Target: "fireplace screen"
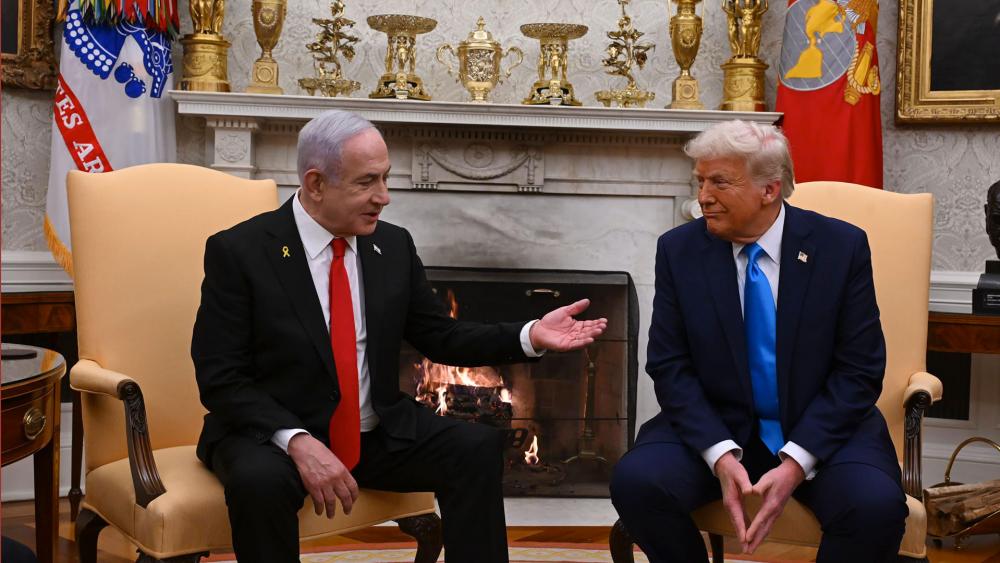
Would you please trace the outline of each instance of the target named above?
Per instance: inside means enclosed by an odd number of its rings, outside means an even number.
[[[550,310],[589,297],[591,305],[581,318],[608,318],[607,331],[586,349],[568,353],[546,353],[538,362],[462,369],[433,363],[407,345],[401,355],[400,386],[439,415],[496,426],[507,431],[506,469],[504,475],[504,493],[509,496],[607,497],[611,469],[632,443],[635,420],[638,318],[636,293],[629,274],[618,272],[444,268],[429,267],[426,274],[435,291],[457,319],[490,322],[518,321],[539,318]]]

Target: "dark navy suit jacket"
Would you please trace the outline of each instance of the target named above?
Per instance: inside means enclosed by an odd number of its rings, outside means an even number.
[[[817,470],[835,463],[856,462],[877,466],[898,480],[900,472],[886,424],[875,403],[881,391],[885,365],[885,347],[873,283],[870,250],[865,232],[851,224],[787,205],[781,250],[777,310],[777,376],[783,436],[818,458]],[[635,443],[660,442],[682,443],[699,452],[729,438],[744,448],[757,433],[737,277],[731,243],[709,235],[703,218],[670,230],[658,239],[655,294],[646,368],[653,380],[661,412],[642,427]]]

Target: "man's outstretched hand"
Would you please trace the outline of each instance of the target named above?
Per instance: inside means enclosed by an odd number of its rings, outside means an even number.
[[[353,504],[357,500],[359,493],[358,485],[349,470],[323,443],[306,432],[294,435],[288,445],[288,453],[295,463],[306,489],[313,500],[315,513],[320,516],[325,510],[327,518],[333,518],[336,510],[336,502],[339,498],[345,514],[350,514]]]
[[[561,352],[575,350],[591,344],[607,327],[607,319],[603,318],[594,320],[577,320],[573,318],[587,309],[590,303],[589,299],[584,299],[554,310],[548,313],[532,326],[529,335],[531,343],[535,350],[549,350]]]

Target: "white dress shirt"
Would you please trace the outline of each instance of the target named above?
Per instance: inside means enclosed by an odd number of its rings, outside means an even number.
[[[777,302],[781,255],[781,246],[785,216],[784,205],[782,205],[778,216],[772,225],[756,242],[763,250],[763,254],[758,260],[758,265],[768,280],[776,308]],[[800,465],[808,479],[815,477],[815,467],[817,460],[814,456],[797,444],[789,441],[781,449],[778,454],[783,459],[790,456]],[[702,456],[713,472],[716,463],[721,456],[731,450],[738,459],[742,459],[742,449],[732,440],[724,440],[703,451]],[[746,271],[748,259],[742,252],[744,244],[732,242],[742,312],[744,305],[744,291]]]
[[[359,384],[360,428],[362,432],[372,431],[378,424],[380,420],[371,403],[371,381],[366,351],[367,335],[364,306],[363,282],[356,236],[345,237],[347,244],[344,262],[351,291],[354,319]],[[331,242],[336,237],[319,224],[306,212],[299,199],[299,191],[295,192],[292,205],[295,224],[303,245],[311,275],[328,330],[330,323],[329,296],[329,276],[333,253]],[[287,452],[288,443],[294,435],[308,432],[303,429],[278,429],[272,436],[271,441]],[[522,328],[520,338],[523,351],[528,357],[539,357],[543,352],[536,352],[530,344],[529,332],[535,321],[531,321]]]

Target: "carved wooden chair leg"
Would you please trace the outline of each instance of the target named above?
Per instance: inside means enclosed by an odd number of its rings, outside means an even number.
[[[98,537],[102,529],[109,524],[95,513],[88,509],[83,509],[79,514],[75,523],[75,533],[79,559],[80,563],[97,563],[97,547]]]
[[[724,539],[722,535],[712,533],[708,533],[712,554],[712,563],[724,563]]]
[[[422,515],[404,518],[395,521],[402,532],[413,537],[417,540],[418,547],[414,563],[434,563],[438,560],[443,545],[442,526],[440,518],[436,513]]]
[[[620,519],[615,522],[609,534],[609,546],[613,563],[634,563],[633,540]]]
[[[202,557],[206,557],[210,554],[206,552],[178,556],[162,559],[155,558],[149,555],[139,551],[136,563],[199,563]]]

